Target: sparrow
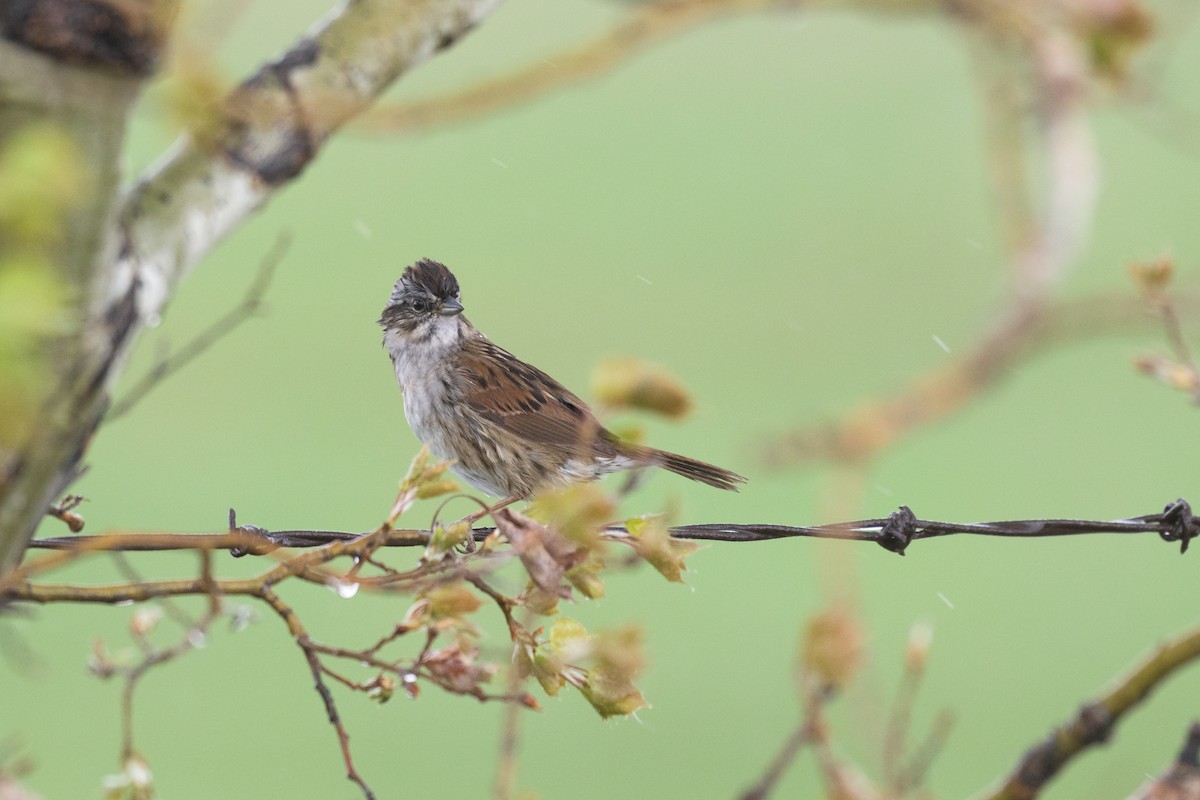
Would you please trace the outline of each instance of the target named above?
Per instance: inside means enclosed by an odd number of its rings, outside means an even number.
[[[731,471],[678,454],[623,441],[604,427],[584,401],[545,373],[490,341],[465,318],[458,281],[444,264],[424,258],[403,270],[378,321],[403,394],[405,416],[415,436],[439,458],[453,461],[451,469],[477,490],[504,499],[493,508],[527,498],[540,491],[593,480],[613,472],[655,466],[717,488],[734,491],[747,479]]]

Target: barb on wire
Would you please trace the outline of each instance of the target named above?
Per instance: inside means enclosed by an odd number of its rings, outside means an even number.
[[[1097,534],[1157,534],[1166,542],[1179,542],[1182,554],[1200,531],[1200,524],[1187,501],[1180,499],[1168,504],[1162,512],[1110,521],[1070,519],[1042,519],[963,523],[919,519],[906,505],[886,517],[812,526],[794,526],[765,523],[707,523],[673,526],[669,530],[673,539],[716,541],[736,543],[804,537],[873,542],[901,556],[914,541],[958,534],[1022,539]],[[202,549],[229,549],[234,556],[263,555],[279,548],[307,548],[356,539],[366,533],[325,530],[294,530],[272,531],[252,525],[237,526],[235,513],[230,509],[230,530],[223,534],[136,533],[44,538],[32,541],[29,547],[65,551],[160,551]],[[430,532],[410,529],[388,531],[381,541],[384,547],[425,547],[430,541]],[[472,536],[476,542],[484,542],[496,529],[492,527],[473,527]],[[604,533],[619,537],[628,533],[623,525],[606,526]]]

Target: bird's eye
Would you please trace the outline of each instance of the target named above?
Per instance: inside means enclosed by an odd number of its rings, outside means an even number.
[[[432,307],[429,301],[423,298],[415,298],[410,301],[411,306],[413,310],[419,313],[423,313],[427,311]]]

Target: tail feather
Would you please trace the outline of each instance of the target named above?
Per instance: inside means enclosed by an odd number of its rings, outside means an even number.
[[[738,491],[738,484],[746,483],[747,479],[741,475],[717,466],[681,455],[651,448],[645,448],[648,462],[676,474],[723,490]]]

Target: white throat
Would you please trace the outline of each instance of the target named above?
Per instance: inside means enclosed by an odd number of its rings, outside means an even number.
[[[459,317],[435,317],[415,331],[405,333],[393,328],[386,329],[384,336],[384,343],[394,363],[396,376],[407,398],[413,385],[429,377],[434,370],[443,369],[449,361],[448,356],[461,347],[462,334]]]

